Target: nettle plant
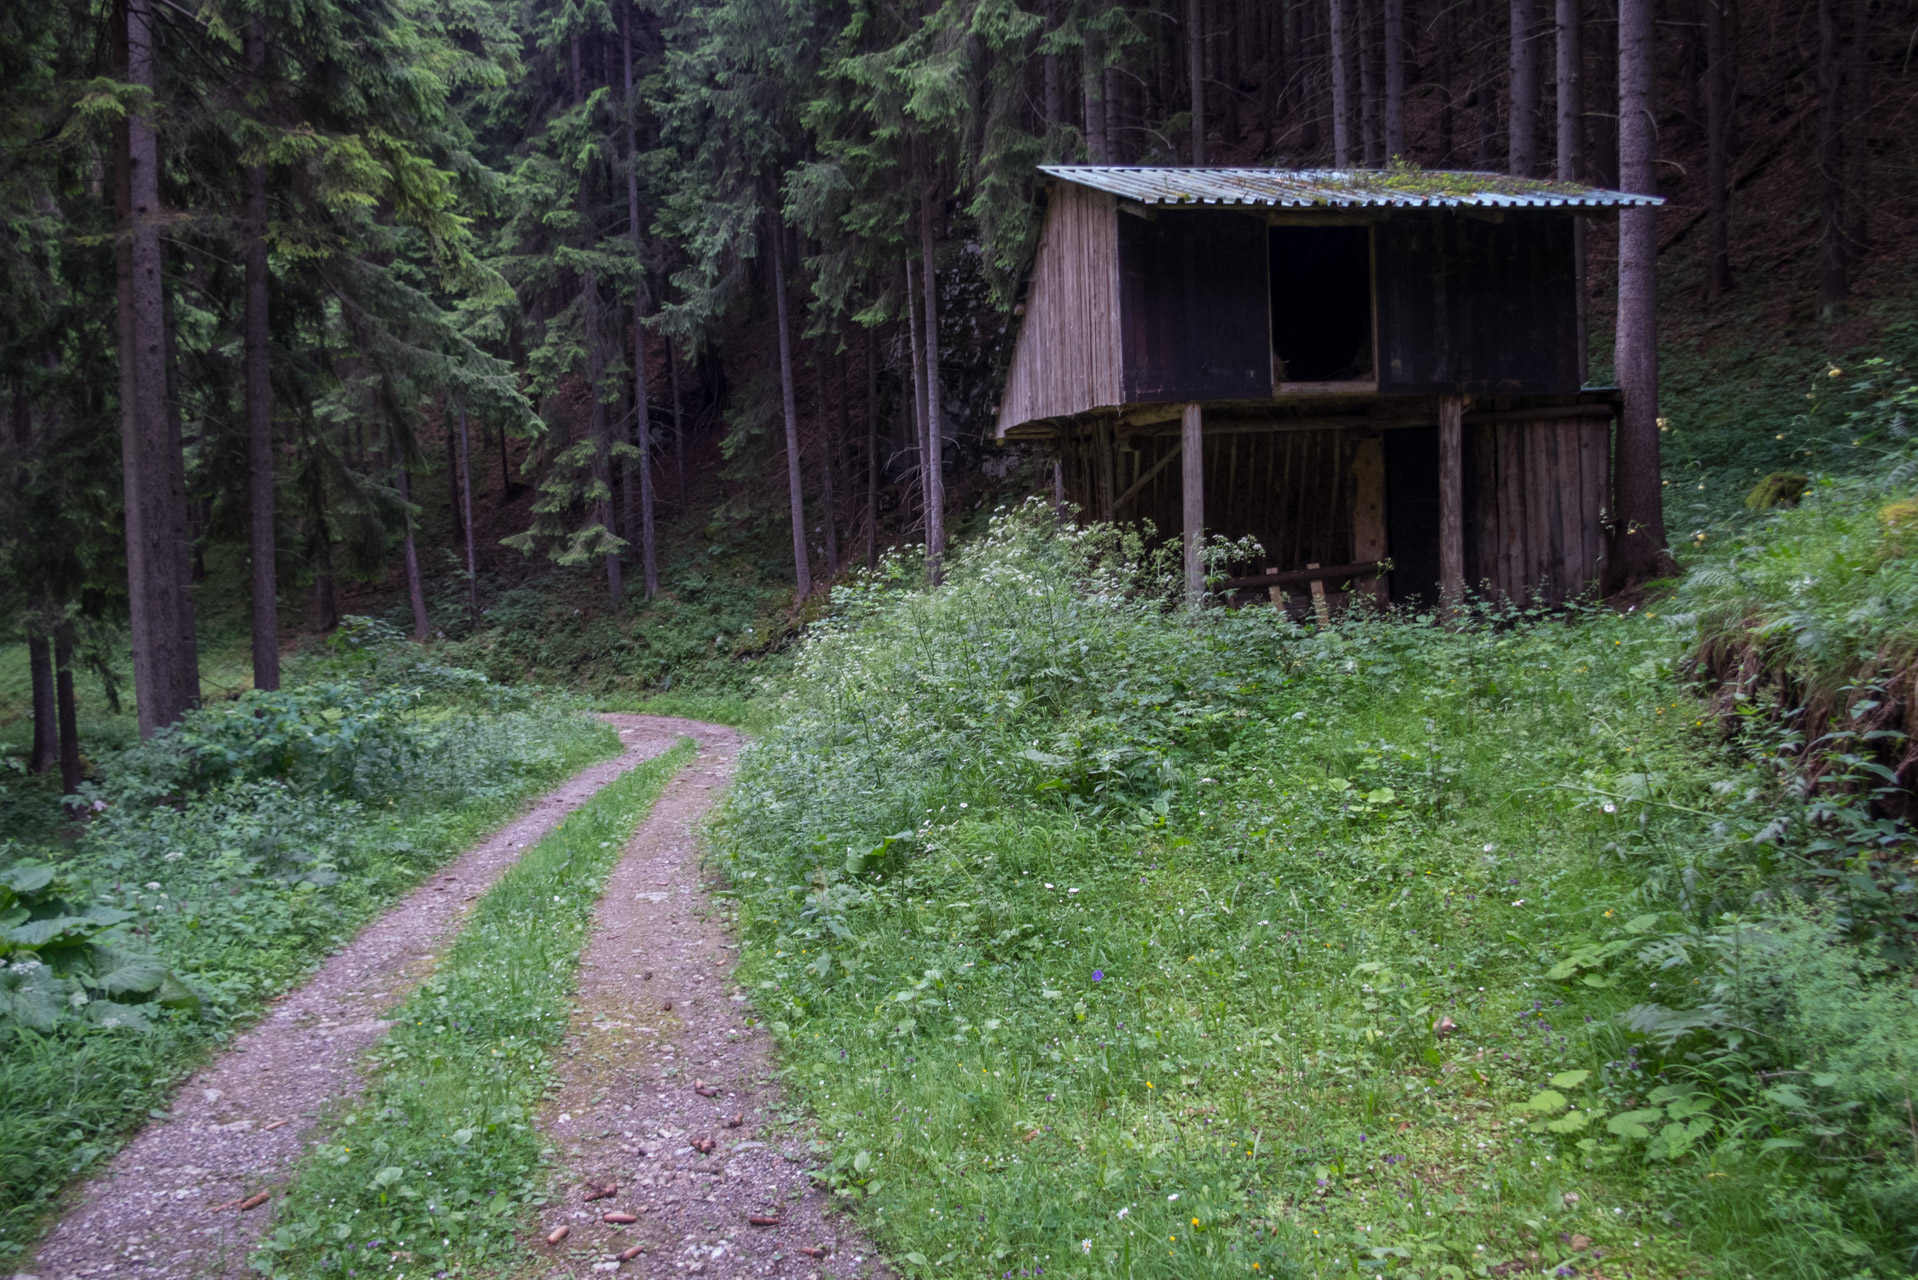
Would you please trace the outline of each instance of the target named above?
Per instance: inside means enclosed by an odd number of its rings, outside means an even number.
[[[146,1030],[167,1011],[198,1012],[201,1000],[157,958],[137,948],[123,927],[136,916],[133,911],[78,902],[76,887],[45,864],[18,863],[0,872],[0,1023],[47,1033],[74,1019],[92,1027]]]

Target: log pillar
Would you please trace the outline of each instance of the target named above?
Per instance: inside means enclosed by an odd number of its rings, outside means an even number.
[[[1465,588],[1462,465],[1462,425],[1465,397],[1455,394],[1440,396],[1438,433],[1439,449],[1439,513],[1440,595],[1442,609],[1449,614],[1463,602]]]
[[[1204,522],[1203,415],[1199,403],[1186,403],[1182,411],[1181,464],[1183,499],[1183,540],[1186,593],[1188,602],[1196,605],[1202,598],[1204,587],[1204,570],[1201,554]]]

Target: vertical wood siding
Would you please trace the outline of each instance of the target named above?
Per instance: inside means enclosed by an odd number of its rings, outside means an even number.
[[[1599,418],[1481,425],[1473,427],[1476,521],[1474,587],[1492,596],[1523,602],[1538,598],[1553,606],[1580,596],[1599,579],[1602,567],[1604,522],[1608,517],[1610,422]]]
[[[1060,183],[1052,189],[1021,328],[1016,341],[997,424],[998,435],[1027,422],[1119,406],[1121,397],[1118,252],[1114,196]]]

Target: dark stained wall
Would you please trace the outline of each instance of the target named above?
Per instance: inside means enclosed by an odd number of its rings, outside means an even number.
[[[1576,286],[1572,270],[1573,222],[1569,213],[1511,211],[1496,223],[1455,213],[1407,211],[1394,213],[1375,229],[1381,392],[1549,393],[1577,391],[1582,377],[1576,361]]]
[[[1266,226],[1262,215],[1223,210],[1182,211],[1160,210],[1150,220],[1123,212],[1117,214],[1119,255],[1124,397],[1127,403],[1264,398],[1272,395]]]

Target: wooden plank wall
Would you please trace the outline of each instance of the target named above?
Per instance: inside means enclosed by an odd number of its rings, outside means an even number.
[[[1583,593],[1601,574],[1608,503],[1611,423],[1604,419],[1580,418],[1467,426],[1467,582],[1473,591],[1517,601],[1561,605]],[[1258,430],[1236,421],[1233,429],[1206,437],[1206,526],[1209,533],[1258,538],[1265,555],[1232,570],[1241,575],[1374,558],[1377,548],[1355,542],[1355,526],[1366,525],[1365,513],[1354,509],[1363,488],[1364,449],[1379,447],[1369,430]],[[1115,433],[1108,423],[1062,431],[1059,442],[1067,500],[1078,505],[1085,519],[1150,520],[1159,538],[1175,536],[1182,525],[1181,474],[1177,434],[1162,432]]]
[[[1207,532],[1237,538],[1250,534],[1265,548],[1260,560],[1233,567],[1235,573],[1259,573],[1269,565],[1281,569],[1352,562],[1353,534],[1351,467],[1359,441],[1356,433],[1333,430],[1256,431],[1239,422],[1232,431],[1206,435],[1205,502]],[[1116,519],[1128,522],[1149,520],[1160,537],[1176,536],[1182,526],[1181,460],[1166,457],[1179,449],[1179,436],[1163,432],[1131,432],[1111,440],[1112,498],[1107,497],[1103,472],[1107,451],[1098,429],[1086,427],[1060,439],[1067,500],[1079,506],[1085,519],[1101,519],[1109,502],[1132,493],[1116,510]]]
[[[1604,525],[1608,507],[1611,423],[1604,419],[1585,418],[1473,425],[1474,517],[1476,539],[1472,588],[1515,601],[1530,601],[1535,595],[1554,606],[1575,598],[1601,576]]]
[[[1051,189],[1046,219],[1001,404],[996,434],[1035,420],[1076,414],[1121,404],[1119,277],[1115,200],[1112,195],[1061,182]]]

